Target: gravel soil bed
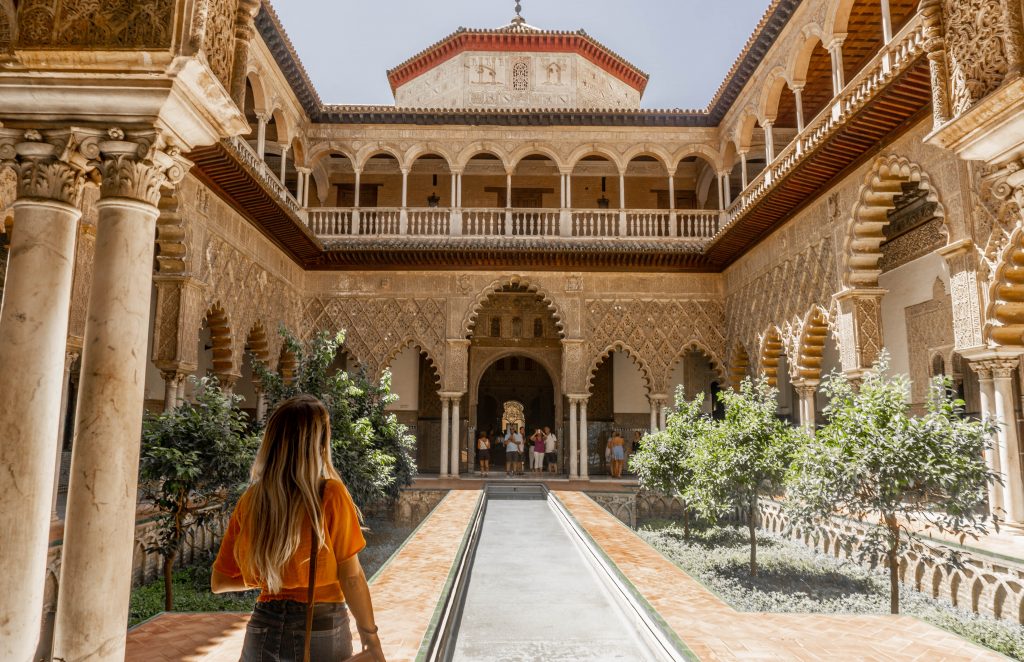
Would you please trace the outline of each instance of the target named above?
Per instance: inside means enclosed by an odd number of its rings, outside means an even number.
[[[795,541],[759,532],[758,556],[759,576],[751,577],[749,573],[749,546],[746,528],[720,526],[691,530],[689,539],[684,538],[682,524],[663,520],[653,520],[639,525],[637,532],[644,540],[738,611],[846,614],[889,614],[889,594],[888,575],[853,562],[819,554]],[[1024,627],[1014,623],[977,615],[955,608],[947,601],[934,599],[901,585],[901,613],[914,616],[1015,659],[1024,659]]]
[[[251,611],[258,595],[256,591],[216,595],[210,592],[210,570],[214,555],[209,555],[187,567],[175,571],[173,577],[175,610],[184,612]],[[371,577],[404,542],[414,530],[415,526],[399,526],[384,518],[368,518],[365,525],[370,530],[364,531],[368,546],[359,555],[367,578]],[[133,590],[130,604],[129,627],[136,625],[163,611],[164,603],[164,586],[162,578]]]

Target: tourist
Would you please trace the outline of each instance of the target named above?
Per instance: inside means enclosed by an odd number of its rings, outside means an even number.
[[[625,458],[625,440],[617,430],[608,441],[607,451],[610,452],[611,460],[611,473],[612,477],[617,478],[621,477]]]
[[[261,589],[246,631],[240,661],[262,660],[283,662],[303,659],[304,647],[312,660],[339,660],[351,657],[353,645],[349,624],[349,610],[355,619],[363,650],[371,653],[377,662],[384,662],[367,583],[357,555],[365,546],[356,507],[332,462],[330,420],[326,407],[311,395],[299,395],[283,402],[269,418],[251,475],[251,482],[233,512],[212,570],[211,589],[215,593]],[[307,635],[307,610],[311,610],[313,636]],[[315,592],[309,589],[315,571]]]
[[[477,455],[479,462],[481,475],[486,478],[489,471],[491,442],[487,434],[482,431],[477,440]]]
[[[517,447],[516,470],[516,475],[522,476],[525,475],[525,464],[526,458],[525,453],[526,449],[525,442],[525,428],[520,426],[517,433],[513,437],[515,443]]]
[[[537,428],[531,438],[532,443],[531,456],[531,469],[534,474],[539,475],[543,472],[543,467],[545,455],[545,441],[546,437],[543,431]]]
[[[555,473],[557,469],[557,438],[550,428],[546,426],[544,427],[545,439],[545,457],[548,473]]]
[[[506,469],[506,475],[511,477],[516,470],[519,451],[519,447],[515,440],[516,434],[512,428],[507,428],[504,440],[505,445]]]

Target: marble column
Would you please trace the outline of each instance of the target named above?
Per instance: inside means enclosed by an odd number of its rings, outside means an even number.
[[[797,127],[798,134],[804,130],[805,122],[802,94],[804,87],[803,85],[794,85],[791,89],[795,98],[795,103]]]
[[[261,161],[265,159],[266,139],[266,128],[269,118],[269,114],[263,113],[256,113],[258,123],[257,128],[257,153]]]
[[[452,411],[450,420],[451,432],[451,446],[450,475],[457,478],[460,474],[461,444],[460,431],[460,406],[461,396],[456,396],[451,398]]]
[[[287,154],[289,149],[289,145],[281,145],[281,154],[280,175],[279,179],[282,185],[284,185],[286,181],[286,174]]]
[[[991,369],[983,362],[972,362],[971,366],[978,376],[979,385],[980,414],[982,419],[995,418],[995,390]],[[990,513],[994,516],[1003,516],[1003,486],[996,482],[989,484],[989,501]],[[997,434],[985,452],[986,461],[990,470],[998,474],[1002,474],[999,451],[999,439]]]
[[[0,419],[0,493],[3,499],[0,516],[0,563],[5,570],[0,576],[0,659],[16,661],[31,660],[39,638],[49,532],[68,324],[80,199],[88,157],[94,156],[89,145],[78,147],[79,137],[69,132],[46,132],[0,129],[0,153],[7,152],[13,157],[18,184],[14,213],[16,231],[12,232],[0,325],[0,392],[3,396]]]
[[[649,400],[650,404],[650,432],[654,433],[658,431],[659,414],[658,410],[660,402],[652,396]]]
[[[1013,522],[1024,522],[1024,477],[1021,472],[1020,446],[1013,394],[1012,380],[1016,372],[1018,359],[991,361],[994,387],[995,415],[1001,426],[998,433],[1000,466],[1004,476],[1003,504],[1006,520]]]
[[[70,350],[65,353],[65,365],[61,401],[60,417],[58,427],[56,463],[51,511],[51,521],[56,523],[60,519],[57,510],[58,496],[65,434],[72,367],[81,355],[76,351]]]
[[[891,13],[889,0],[880,0],[882,20],[883,41],[887,45],[892,39],[893,35]]]
[[[450,431],[449,420],[450,399],[442,395],[440,399],[442,408],[441,412],[440,451],[440,461],[439,476],[444,477],[448,475]]]
[[[360,212],[361,170],[355,168],[354,173],[355,182],[354,187],[354,193],[353,208],[351,218],[350,234],[354,236],[359,234],[360,224],[359,220]]]
[[[740,151],[739,154],[741,161],[741,187],[744,191],[748,185],[748,176],[747,153],[746,151]]]
[[[763,123],[763,127],[766,155],[766,163],[770,165],[775,160],[774,139],[772,130],[773,128],[773,121],[766,121]]]
[[[402,182],[401,205],[399,223],[399,234],[405,236],[408,232],[408,182],[409,168],[401,168]]]
[[[132,570],[140,445],[147,355],[155,230],[161,186],[182,179],[189,165],[175,148],[161,149],[159,133],[128,134],[113,128],[100,143],[102,183],[98,211],[94,274],[87,314],[66,515],[54,642],[54,658],[79,661],[123,659]]]
[[[261,389],[256,390],[256,410],[255,414],[257,422],[261,422],[266,418],[267,410],[267,401],[265,392]]]
[[[668,410],[667,399],[661,399],[659,403],[659,430],[663,431],[667,429],[667,412]]]
[[[178,394],[186,375],[182,373],[171,371],[161,373],[165,383],[164,402],[164,411],[170,411],[176,408],[179,403],[179,398]]]
[[[845,78],[842,47],[846,34],[836,34],[828,46],[832,61],[833,95],[836,96],[845,86]]]
[[[580,417],[579,440],[580,457],[579,468],[579,476],[581,480],[589,480],[589,452],[588,435],[587,412],[587,406],[589,398],[581,398],[579,404]]]
[[[570,414],[569,421],[570,428],[569,433],[569,455],[568,459],[569,469],[569,479],[575,479],[578,475],[578,459],[579,455],[578,436],[578,411],[579,399],[571,396],[569,398],[569,410]]]
[[[793,385],[799,396],[799,421],[801,426],[809,431],[814,431],[816,422],[816,415],[815,398],[819,382],[816,380],[805,380]]]

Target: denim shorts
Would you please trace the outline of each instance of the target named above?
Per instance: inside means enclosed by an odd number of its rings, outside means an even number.
[[[294,601],[281,600],[257,603],[247,627],[240,662],[302,662],[304,649],[306,604]],[[311,662],[343,660],[351,657],[353,649],[347,606],[343,603],[320,603],[314,605],[314,614],[310,644],[310,658]]]

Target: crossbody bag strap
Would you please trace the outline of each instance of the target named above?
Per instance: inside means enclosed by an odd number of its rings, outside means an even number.
[[[310,536],[310,555],[305,627],[303,662],[310,662],[310,650],[315,598],[315,585],[317,558],[320,545],[319,536],[311,519]],[[320,496],[321,502],[323,495],[323,485],[320,489]]]

